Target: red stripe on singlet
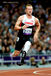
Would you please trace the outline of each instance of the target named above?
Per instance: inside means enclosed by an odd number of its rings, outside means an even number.
[[[30,22],[26,22],[24,23],[29,24],[33,25],[34,24]]]

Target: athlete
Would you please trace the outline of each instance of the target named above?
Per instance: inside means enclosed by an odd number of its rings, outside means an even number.
[[[30,48],[32,43],[31,40],[31,38],[33,38],[35,43],[36,42],[38,41],[38,36],[40,28],[40,23],[38,19],[37,17],[36,19],[36,17],[32,15],[33,9],[32,5],[31,4],[27,4],[25,10],[26,14],[20,16],[17,21],[15,25],[15,29],[14,27],[15,30],[19,30],[17,39],[15,49],[15,51],[11,54],[14,58],[14,56],[18,56],[20,53],[23,47],[23,52],[22,50],[23,56],[21,62],[24,62],[25,57],[27,52]],[[36,24],[37,28],[35,32],[34,33],[34,28]]]

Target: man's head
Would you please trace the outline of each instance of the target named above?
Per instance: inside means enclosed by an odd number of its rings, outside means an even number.
[[[32,5],[31,4],[27,4],[26,7],[25,12],[27,13],[25,14],[32,15],[33,9]]]

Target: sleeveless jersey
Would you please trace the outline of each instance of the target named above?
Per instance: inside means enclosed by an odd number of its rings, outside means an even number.
[[[30,26],[25,29],[19,30],[18,36],[33,36],[34,32],[34,29],[33,31],[35,24],[35,17],[33,15],[31,19],[28,19],[25,13],[24,16],[24,17],[20,25],[21,26],[27,25]]]

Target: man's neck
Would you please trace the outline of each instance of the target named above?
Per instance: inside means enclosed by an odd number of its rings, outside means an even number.
[[[31,19],[32,17],[32,15],[30,15],[26,14],[27,18]]]

